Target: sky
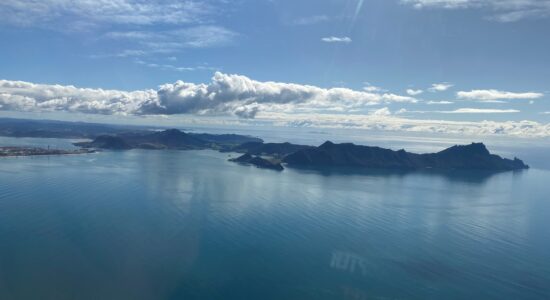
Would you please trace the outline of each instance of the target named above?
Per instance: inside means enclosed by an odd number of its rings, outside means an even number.
[[[0,116],[55,116],[61,119],[77,119],[95,116],[107,122],[136,118],[147,124],[167,120],[183,124],[195,122],[255,126],[267,124],[280,127],[359,129],[411,133],[431,133],[542,138],[550,137],[550,0],[214,0],[196,1],[174,0],[2,0],[0,6]]]

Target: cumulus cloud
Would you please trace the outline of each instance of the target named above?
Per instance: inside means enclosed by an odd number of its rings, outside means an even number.
[[[285,111],[289,112],[310,111],[348,111],[374,105],[395,102],[417,102],[415,98],[388,93],[374,93],[343,88],[333,88],[327,89],[314,86],[289,83],[255,81],[245,76],[225,74],[216,71],[211,82],[204,84],[189,83],[181,81],[162,85],[156,90],[146,90],[129,92],[113,90],[79,88],[72,86],[37,84],[27,82],[0,80],[0,110],[30,111],[63,111],[104,114],[132,114],[137,115],[160,114],[170,115],[177,114],[193,114],[206,115],[231,114],[245,118],[253,118],[259,111]]]
[[[415,9],[431,8],[454,9],[480,9],[492,11],[488,19],[502,22],[513,22],[528,18],[541,18],[550,16],[550,0],[401,0],[401,3],[412,5]]]
[[[432,85],[428,90],[431,92],[440,92],[445,91],[454,86],[453,84],[447,83],[434,83],[436,84],[432,84]]]
[[[501,91],[493,89],[488,90],[482,90],[460,91],[457,93],[457,97],[461,99],[487,101],[487,102],[503,100],[526,99],[536,99],[540,98],[545,95],[541,93],[531,92],[520,93]]]
[[[23,111],[63,111],[102,114],[128,114],[139,110],[141,104],[149,101],[153,101],[156,97],[156,92],[152,90],[147,90],[130,92],[111,90],[80,88],[72,86],[37,84],[20,81],[14,81],[0,80],[0,110]]]
[[[498,134],[539,137],[550,136],[550,125],[529,121],[514,122],[516,121],[500,122],[489,121],[475,122],[439,120],[425,120],[402,118],[401,114],[417,112],[400,109],[393,113],[388,107],[367,109],[376,105],[399,103],[415,103],[415,98],[387,93],[375,93],[344,88],[321,88],[315,86],[276,82],[260,82],[241,75],[233,75],[216,72],[210,82],[199,84],[180,81],[162,85],[156,90],[127,91],[81,88],[72,86],[40,84],[18,81],[0,80],[0,110],[31,112],[52,111],[60,111],[110,115],[114,114],[127,115],[169,115],[182,114],[206,116],[233,115],[238,117],[239,122],[253,124],[258,122],[284,126],[300,126],[386,130],[412,132],[431,132],[481,135]],[[488,114],[517,112],[513,110],[462,108],[447,113],[481,113]],[[213,120],[222,120],[227,118],[209,118]],[[369,113],[359,113],[368,109]]]
[[[389,108],[385,107],[377,110],[372,111],[371,115],[372,114],[374,116],[388,116],[392,114]]]
[[[224,115],[231,114],[239,117],[238,122],[245,124],[262,123],[285,126],[329,127],[334,128],[359,128],[363,129],[456,134],[486,135],[490,134],[541,137],[550,135],[550,124],[542,124],[530,121],[517,122],[513,121],[501,122],[487,121],[477,122],[409,119],[398,116],[410,111],[402,109],[392,113],[388,107],[370,110],[369,114],[357,114],[352,112],[377,104],[405,103],[414,102],[414,98],[384,93],[372,93],[341,88],[326,89],[313,86],[285,83],[256,81],[244,76],[215,73],[211,82],[203,84],[188,83],[180,81],[160,86],[157,90],[124,91],[81,88],[72,86],[37,84],[19,81],[0,80],[0,110],[33,112],[40,111],[57,111],[78,112],[92,114],[155,115],[192,114],[206,116]],[[454,113],[497,113],[497,110],[459,109]],[[226,118],[209,118],[215,122]]]
[[[420,89],[416,90],[412,89],[407,89],[406,92],[408,95],[413,96],[419,95],[423,93],[424,91]]]
[[[332,36],[328,37],[325,37],[320,40],[327,43],[351,43],[352,41],[352,39],[348,37],[341,37]]]

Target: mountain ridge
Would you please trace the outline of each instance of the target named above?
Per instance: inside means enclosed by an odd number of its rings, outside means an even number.
[[[283,162],[291,166],[350,166],[366,168],[411,169],[470,169],[503,171],[512,170],[526,169],[530,167],[517,158],[510,160],[490,153],[483,143],[473,143],[469,145],[456,145],[436,153],[418,154],[400,150],[396,151],[378,147],[365,146],[348,143],[337,144],[328,141],[315,148],[303,149],[284,157]]]

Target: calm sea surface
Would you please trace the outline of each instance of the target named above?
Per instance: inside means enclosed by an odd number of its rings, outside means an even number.
[[[249,167],[227,162],[228,155],[211,151],[133,151],[50,157],[0,158],[0,299],[389,299],[550,299],[550,171],[534,170],[489,175],[474,172],[454,173],[354,173],[343,170],[304,170],[290,169],[280,172]],[[25,144],[68,146],[68,141],[25,139]]]

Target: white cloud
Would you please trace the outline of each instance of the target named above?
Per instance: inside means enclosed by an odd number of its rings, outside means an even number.
[[[126,114],[138,111],[142,103],[156,100],[156,91],[148,90],[130,92],[111,90],[80,88],[71,86],[36,84],[27,82],[0,80],[0,103],[2,110],[21,111],[64,111],[103,114]]]
[[[19,81],[0,80],[0,110],[29,112],[52,111],[78,112],[91,114],[152,115],[194,114],[203,116],[232,115],[240,117],[241,122],[264,122],[275,125],[344,128],[355,128],[412,132],[484,135],[504,135],[542,137],[550,137],[550,124],[543,124],[531,121],[508,121],[504,122],[486,121],[479,122],[407,119],[398,115],[415,112],[401,109],[392,114],[388,107],[370,110],[368,114],[359,113],[374,105],[397,103],[412,103],[417,100],[410,97],[386,93],[374,93],[343,88],[322,88],[314,86],[288,83],[256,81],[244,76],[224,74],[217,71],[210,82],[203,84],[188,83],[180,81],[160,86],[157,90],[124,91],[81,88],[72,86],[37,84]],[[514,110],[463,108],[440,113],[478,113],[489,114],[518,112]],[[254,121],[247,118],[257,118]]]
[[[415,96],[423,93],[424,91],[420,89],[416,90],[412,89],[408,89],[407,88],[406,93],[411,96]]]
[[[443,100],[444,101],[427,101],[426,104],[431,105],[447,105],[455,103],[451,101],[447,101]]]
[[[364,82],[365,86],[363,89],[365,91],[374,93],[377,92],[386,92],[388,91],[382,88],[371,84],[372,83],[366,82],[365,83]]]
[[[403,108],[399,109],[399,110],[394,113],[396,114],[404,114],[408,112],[408,110],[404,108]]]
[[[378,92],[382,90],[381,88],[374,86],[367,86],[362,89],[368,92]]]
[[[519,110],[511,109],[491,109],[469,108],[461,108],[456,110],[448,111],[437,111],[438,113],[457,114],[492,114],[511,113],[517,113],[521,112]]]
[[[321,41],[329,43],[351,43],[352,41],[352,39],[348,37],[338,37],[333,36],[329,37],[325,37],[321,39]]]
[[[211,82],[204,84],[185,83],[181,81],[160,86],[157,90],[124,91],[80,88],[72,86],[37,84],[19,81],[0,80],[0,110],[32,112],[43,111],[55,111],[78,112],[91,114],[152,115],[190,114],[215,116],[232,114],[241,118],[239,122],[254,124],[258,122],[284,126],[301,126],[343,128],[354,128],[411,132],[483,135],[504,135],[542,137],[550,137],[550,124],[542,124],[531,121],[510,121],[502,122],[486,121],[478,122],[410,119],[397,116],[410,111],[401,109],[392,114],[388,107],[372,110],[367,114],[356,114],[357,109],[364,110],[372,105],[404,101],[411,102],[413,98],[390,94],[372,93],[341,88],[326,89],[313,86],[285,83],[256,81],[244,76],[216,73]],[[453,113],[497,113],[498,110],[461,109]],[[225,118],[211,118],[215,120],[225,120]],[[257,118],[252,120],[246,118]]]
[[[386,107],[379,109],[372,112],[371,114],[375,116],[387,116],[391,115],[391,111]]]
[[[241,75],[232,75],[216,72],[210,83],[204,84],[187,83],[182,81],[161,85],[158,90],[148,90],[128,92],[123,91],[79,88],[71,86],[36,84],[25,82],[0,80],[0,105],[2,110],[29,111],[63,111],[106,114],[134,114],[138,115],[157,114],[197,114],[202,115],[231,114],[243,117],[254,117],[259,111],[284,111],[288,112],[311,111],[351,111],[378,104],[397,102],[417,102],[415,98],[388,93],[374,93],[343,88],[333,88],[327,89],[314,86],[275,82],[260,82]],[[174,66],[147,63],[148,67],[175,68]]]
[[[432,84],[432,85],[428,90],[431,92],[441,92],[445,91],[454,86],[453,84],[447,83],[434,83],[436,84]]]
[[[413,5],[415,8],[420,9],[428,7],[438,7],[450,9],[463,8],[469,7],[475,1],[469,0],[401,0],[402,3],[409,4]]]
[[[488,19],[502,22],[513,22],[528,18],[541,18],[550,16],[550,0],[401,0],[402,3],[410,5],[417,9],[430,8],[455,9],[480,9],[492,11]]]
[[[536,99],[540,98],[545,95],[541,93],[531,92],[517,93],[511,92],[501,91],[493,89],[487,90],[481,90],[463,91],[459,91],[456,96],[461,99],[485,101],[513,100],[514,99]]]

